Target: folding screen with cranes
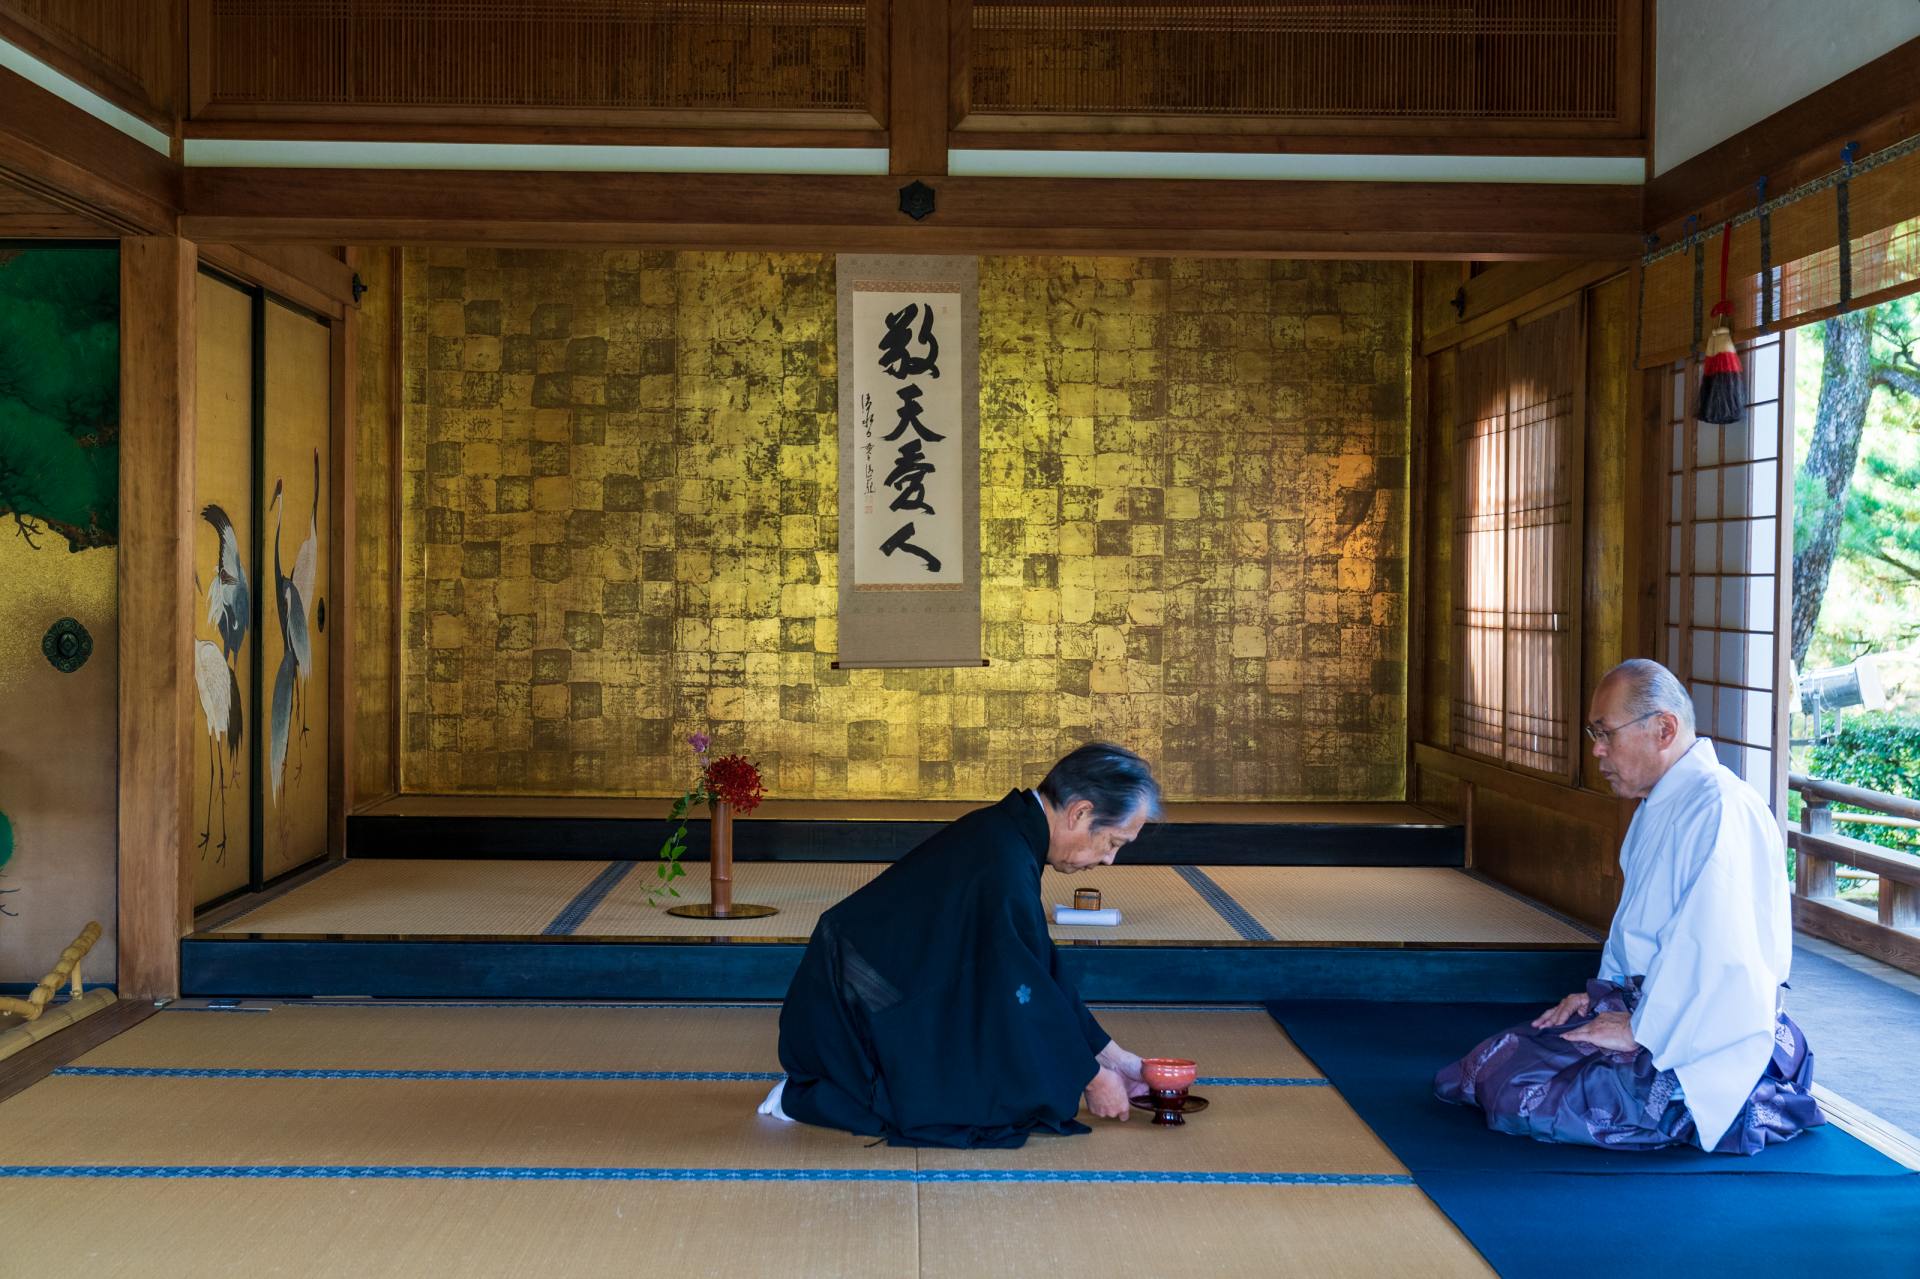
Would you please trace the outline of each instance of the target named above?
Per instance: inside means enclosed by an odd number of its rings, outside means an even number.
[[[330,440],[330,335],[326,325],[272,297],[203,271],[198,286],[194,676],[200,711],[194,815],[198,855],[195,902],[202,906],[265,883],[324,855],[327,846],[328,710],[325,628],[328,622],[327,523]]]
[[[193,674],[198,708],[193,805],[197,903],[205,903],[245,888],[251,876],[253,770],[250,743],[257,724],[250,710],[257,650],[255,595],[258,583],[253,504],[254,470],[253,297],[209,274],[201,274],[196,295],[195,513]]]
[[[330,333],[325,324],[268,298],[264,310],[264,404],[260,476],[267,497],[260,526],[262,586],[272,585],[260,611],[260,732],[255,739],[255,762],[262,772],[259,829],[263,878],[269,880],[325,855],[327,847],[328,705],[325,631],[328,623],[328,495],[324,489],[330,470]]]

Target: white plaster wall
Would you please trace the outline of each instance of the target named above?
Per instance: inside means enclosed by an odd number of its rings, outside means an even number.
[[[1920,0],[1656,0],[1655,117],[1654,173],[1664,172],[1920,34]]]

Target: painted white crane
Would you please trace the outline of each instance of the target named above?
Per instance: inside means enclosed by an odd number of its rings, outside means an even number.
[[[221,836],[218,842],[216,860],[223,860],[228,841],[225,792],[228,786],[227,768],[230,757],[236,770],[243,729],[241,696],[237,678],[222,653],[221,645],[207,639],[195,639],[195,681],[210,742],[209,782],[206,828],[199,839],[199,847],[206,847],[211,836],[217,776],[218,782]]]
[[[296,553],[291,578],[298,607],[289,611],[289,634],[296,665],[296,682],[294,697],[301,723],[299,733],[303,757],[305,740],[309,732],[306,709],[306,689],[312,670],[312,636],[309,612],[314,606],[317,551],[317,508],[319,489],[319,456],[316,448],[313,455],[313,488],[308,532]]]

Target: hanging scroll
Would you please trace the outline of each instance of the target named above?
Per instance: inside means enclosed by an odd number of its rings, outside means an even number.
[[[978,486],[977,259],[966,257],[840,255],[837,260],[840,392],[839,667],[916,667],[980,665],[980,602]]]

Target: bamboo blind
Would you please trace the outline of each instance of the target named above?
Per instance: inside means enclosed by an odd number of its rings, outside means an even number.
[[[1789,330],[1850,309],[1871,305],[1920,289],[1920,139],[1914,137],[1734,218],[1730,226],[1708,227],[1646,257],[1643,266],[1637,363],[1649,370],[1697,355],[1712,325],[1711,311],[1719,296],[1722,249],[1727,249],[1727,292],[1735,334],[1743,338]],[[1841,253],[1843,210],[1847,252]]]
[[[215,109],[390,107],[514,109],[753,109],[862,110],[867,106],[868,8],[861,0],[210,0],[210,29],[196,36],[194,57],[204,65],[210,106]]]
[[[1460,351],[1455,386],[1456,477],[1453,744],[1459,749],[1543,773],[1568,776],[1576,763],[1574,745],[1577,645],[1572,623],[1578,594],[1573,562],[1580,434],[1577,428],[1583,344],[1581,303],[1577,300]]]
[[[1400,0],[1396,3],[1183,3],[1178,0],[977,0],[972,9],[971,108],[980,113],[1056,113],[1227,114],[1275,117],[1351,117],[1613,122],[1620,111],[1621,0],[1564,0],[1549,6],[1530,0]]]
[[[1749,410],[1741,421],[1724,426],[1692,420],[1698,389],[1698,362],[1688,361],[1671,366],[1663,383],[1666,545],[1663,662],[1690,688],[1699,732],[1712,738],[1721,761],[1777,806],[1784,803],[1784,644],[1790,590],[1785,586],[1792,533],[1790,507],[1791,335],[1773,333],[1739,345]]]

